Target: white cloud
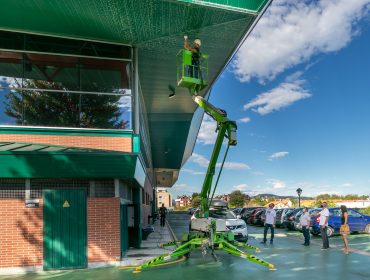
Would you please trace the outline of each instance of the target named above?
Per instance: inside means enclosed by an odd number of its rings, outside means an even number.
[[[251,173],[255,175],[257,176],[261,176],[265,174],[264,173],[259,171],[255,171]]]
[[[197,142],[201,143],[205,145],[214,144],[216,140],[217,135],[216,131],[217,125],[216,121],[206,114],[205,113],[201,124],[197,139]]]
[[[182,168],[184,169],[181,169],[181,171],[192,174],[193,175],[203,175],[206,173],[201,171],[197,171],[190,169]]]
[[[349,182],[342,184],[343,187],[348,187],[346,188],[351,187],[354,185],[351,183],[347,183]]]
[[[370,0],[336,0],[302,1],[275,0],[261,19],[251,35],[240,49],[234,62],[234,72],[241,82],[245,82],[255,77],[261,81],[270,80],[285,70],[308,60],[317,54],[335,52],[345,47],[358,32],[356,23],[368,13]]]
[[[243,163],[233,162],[225,162],[223,167],[224,169],[235,170],[243,170],[250,169],[250,168],[247,164]],[[221,167],[221,163],[217,163],[216,165],[217,167]]]
[[[244,192],[248,190],[249,189],[251,188],[246,184],[238,184],[240,185],[236,185],[232,187],[234,190],[238,190]]]
[[[282,180],[272,179],[267,179],[266,181],[268,185],[269,185],[274,189],[281,189],[286,188],[286,186],[285,182],[281,181]]]
[[[131,100],[131,96],[122,96],[119,100],[119,107],[124,109],[128,112],[131,112],[132,105]]]
[[[204,168],[208,167],[209,163],[209,160],[204,157],[204,156],[194,153],[193,153],[189,159],[189,162],[192,162],[197,164],[201,167],[206,167]]]
[[[208,168],[209,164],[209,160],[203,156],[199,154],[193,153],[191,157],[189,158],[189,162],[192,162],[197,164],[201,167]],[[225,162],[224,165],[223,169],[234,170],[243,170],[250,169],[250,168],[247,164],[243,163],[235,162]],[[216,166],[219,167],[221,166],[221,163],[217,163]]]
[[[277,87],[267,92],[261,94],[248,103],[244,105],[244,110],[251,109],[261,115],[265,115],[281,109],[291,105],[295,102],[310,97],[311,95],[308,90],[304,89],[302,86],[304,82],[303,80],[297,80],[293,82],[286,82],[282,83]]]
[[[19,88],[22,83],[22,80],[18,78],[8,77],[4,76],[0,76],[0,85],[2,85],[6,87],[13,88]]]
[[[237,121],[240,123],[248,123],[252,120],[248,117],[244,117],[246,118],[242,118]]]
[[[279,152],[273,153],[273,154],[269,156],[269,160],[272,161],[274,159],[282,158],[287,156],[290,153],[286,151],[281,151],[283,152]]]

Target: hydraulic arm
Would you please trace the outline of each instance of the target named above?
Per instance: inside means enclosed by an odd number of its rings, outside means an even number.
[[[228,119],[226,112],[220,109],[215,107],[202,97],[194,94],[192,97],[195,102],[209,115],[217,122],[217,127],[218,133],[215,144],[205,178],[200,195],[201,199],[200,206],[200,217],[208,218],[209,213],[210,193],[211,195],[212,184],[213,178],[215,174],[215,170],[217,162],[224,139],[227,138],[228,146],[234,146],[237,144],[236,133],[237,126],[235,122]],[[218,186],[216,184],[215,188]],[[222,167],[220,171],[221,173]]]
[[[201,191],[200,195],[201,199],[200,204],[200,210],[196,219],[191,221],[191,228],[189,233],[184,235],[181,241],[174,241],[161,246],[176,246],[176,249],[170,253],[156,257],[140,266],[136,268],[135,272],[139,272],[143,269],[161,264],[183,256],[188,256],[191,251],[196,250],[201,250],[204,256],[210,249],[213,257],[217,260],[214,250],[222,250],[228,253],[245,259],[258,264],[274,269],[274,265],[242,251],[238,247],[246,249],[252,249],[258,251],[258,248],[245,243],[235,242],[233,233],[226,228],[226,221],[221,219],[214,219],[209,217],[210,204],[217,187],[218,178],[211,193],[215,171],[222,146],[225,140],[227,141],[227,147],[223,161],[220,167],[218,179],[221,173],[223,166],[229,147],[237,145],[236,133],[237,127],[236,122],[228,119],[225,111],[214,106],[197,93],[207,85],[207,81],[203,80],[203,76],[202,71],[207,70],[205,67],[191,65],[191,52],[182,50],[179,53],[181,64],[180,71],[178,68],[178,86],[184,87],[188,88],[190,94],[195,103],[217,122],[217,136],[215,144]],[[199,67],[200,78],[187,75],[186,67]]]

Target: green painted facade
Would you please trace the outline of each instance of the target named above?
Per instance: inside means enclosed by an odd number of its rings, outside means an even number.
[[[134,177],[137,158],[137,154],[132,154],[109,152],[19,152],[12,152],[0,152],[0,177],[3,178],[132,178]]]
[[[44,270],[83,268],[87,267],[87,211],[86,192],[83,190],[76,189],[74,190],[51,190],[53,191],[44,190],[43,195],[43,199],[44,203],[43,210],[44,227],[43,247],[44,260],[43,262]]]

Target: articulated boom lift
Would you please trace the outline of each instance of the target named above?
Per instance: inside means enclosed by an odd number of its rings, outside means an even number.
[[[192,220],[189,234],[184,234],[181,241],[173,241],[161,246],[176,246],[177,248],[169,254],[159,256],[136,268],[136,273],[145,268],[158,265],[162,263],[167,262],[182,256],[189,256],[190,251],[195,250],[201,250],[204,256],[210,250],[213,257],[217,260],[214,250],[222,250],[228,253],[267,267],[274,270],[274,265],[242,251],[238,247],[259,251],[259,249],[246,243],[238,242],[234,240],[234,234],[227,229],[225,220],[209,218],[210,203],[211,204],[229,147],[237,145],[236,133],[237,127],[236,122],[228,119],[225,111],[214,106],[197,93],[208,85],[206,78],[208,73],[207,60],[208,56],[202,55],[201,67],[199,65],[198,78],[191,75],[193,71],[188,71],[189,67],[196,67],[191,65],[191,52],[186,50],[181,50],[178,55],[178,70],[177,74],[179,87],[186,87],[195,103],[200,107],[217,122],[217,130],[218,134],[216,140],[201,192],[200,210],[196,219]],[[215,170],[223,142],[226,137],[227,141],[227,147],[223,161],[221,165],[216,183],[211,194],[212,186],[212,181],[215,174]]]

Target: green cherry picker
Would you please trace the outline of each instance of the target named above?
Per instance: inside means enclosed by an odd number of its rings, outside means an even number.
[[[228,253],[267,267],[273,270],[275,265],[258,258],[239,249],[240,248],[250,249],[260,251],[256,247],[234,240],[234,235],[231,231],[227,229],[225,220],[219,219],[214,219],[209,217],[209,211],[211,204],[229,147],[237,145],[236,133],[237,127],[236,122],[228,119],[225,111],[214,106],[198,94],[203,89],[207,86],[208,64],[207,65],[208,56],[201,54],[199,65],[193,65],[192,51],[184,49],[177,54],[178,65],[177,72],[177,86],[187,88],[194,102],[200,107],[217,122],[217,137],[200,195],[201,196],[200,209],[197,218],[191,221],[190,229],[188,234],[184,234],[181,241],[173,241],[161,246],[176,246],[176,249],[170,253],[159,256],[137,267],[134,272],[139,272],[143,269],[159,265],[166,262],[170,262],[182,256],[189,256],[189,253],[194,250],[200,250],[204,256],[208,251],[217,261],[216,250],[222,250]],[[227,146],[223,161],[221,165],[215,186],[212,189],[212,183],[218,158],[225,138],[227,141]]]

